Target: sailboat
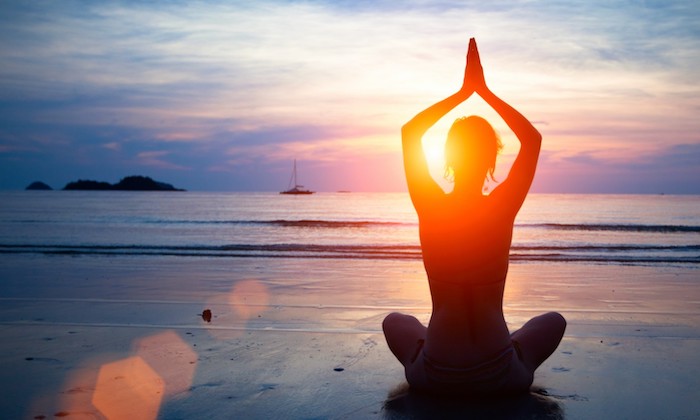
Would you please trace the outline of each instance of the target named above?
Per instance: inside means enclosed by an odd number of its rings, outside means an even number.
[[[312,194],[315,192],[304,188],[304,186],[297,183],[296,159],[295,158],[292,175],[287,190],[280,192],[280,194],[293,195],[307,195]]]

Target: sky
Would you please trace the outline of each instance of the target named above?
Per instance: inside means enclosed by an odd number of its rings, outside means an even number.
[[[487,83],[491,90],[523,113],[544,136],[533,193],[700,193],[700,4],[695,0],[671,1],[329,1],[156,1],[152,2],[36,1],[0,1],[0,189],[22,189],[35,180],[59,189],[78,178],[114,182],[128,175],[143,175],[193,191],[279,191],[287,188],[295,158],[301,183],[315,191],[406,191],[400,147],[400,127],[423,109],[457,91],[461,85],[469,37],[477,40]],[[476,96],[449,113],[423,140],[436,178],[441,178],[440,150],[450,123],[460,115],[482,115],[494,125],[505,145],[496,170],[496,180],[505,178],[520,144],[501,119]]]

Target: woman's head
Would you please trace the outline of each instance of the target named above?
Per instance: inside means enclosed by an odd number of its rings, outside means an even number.
[[[466,177],[482,182],[488,175],[493,180],[497,154],[503,148],[499,137],[491,125],[483,118],[477,116],[461,117],[455,121],[449,131],[445,147],[446,174],[451,178],[456,179]]]

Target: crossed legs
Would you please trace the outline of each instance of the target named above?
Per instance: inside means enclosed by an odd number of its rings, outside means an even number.
[[[560,313],[550,312],[533,318],[524,324],[522,328],[512,333],[510,337],[516,344],[520,353],[525,370],[523,374],[529,377],[530,382],[534,372],[557,348],[563,336],[566,326],[566,321]],[[420,340],[425,340],[427,328],[412,316],[399,313],[390,313],[384,320],[382,325],[387,344],[392,352],[405,368],[409,367],[415,358],[420,347]]]
[[[412,316],[394,312],[389,314],[384,320],[382,326],[387,343],[391,351],[404,367],[408,366],[418,351],[419,340],[424,340],[428,329],[418,321],[418,319]]]
[[[566,328],[566,321],[561,314],[554,312],[549,312],[533,318],[523,325],[523,327],[511,334],[511,339],[517,343],[521,352],[523,362],[530,372],[534,372],[555,350],[559,344]]]

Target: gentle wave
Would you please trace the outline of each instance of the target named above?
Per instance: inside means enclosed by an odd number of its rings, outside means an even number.
[[[319,220],[289,220],[279,219],[277,220],[151,220],[142,222],[148,224],[176,224],[209,225],[252,225],[299,228],[363,228],[383,226],[397,226],[404,223],[396,222],[368,221]]]
[[[353,221],[331,220],[286,220],[281,219],[277,220],[265,220],[261,221],[251,220],[210,221],[194,222],[183,222],[186,223],[223,224],[237,224],[260,225],[269,225],[281,227],[310,228],[359,228],[383,226],[394,226],[401,225],[404,223],[394,222],[372,221]],[[166,221],[165,223],[170,223]]]
[[[386,221],[354,220],[317,220],[313,219],[293,220],[280,219],[274,220],[181,220],[159,219],[148,219],[144,220],[135,219],[128,222],[137,224],[180,225],[252,225],[280,227],[305,228],[329,228],[333,229],[342,228],[361,228],[382,227],[408,225],[415,225],[415,223],[392,222]],[[61,223],[60,221],[47,219],[43,220],[22,219],[11,221],[11,223],[24,224],[46,224]],[[81,221],[70,221],[79,225]]]
[[[541,224],[516,224],[516,227],[527,228],[532,228],[553,230],[574,231],[608,231],[631,232],[670,233],[700,233],[700,226],[680,225],[655,225],[633,224],[566,224],[545,223]]]
[[[522,250],[545,251],[557,250],[576,251],[655,251],[685,251],[689,252],[696,251],[700,251],[700,245],[615,245],[604,244],[600,245],[590,245],[568,246],[518,246],[516,245],[511,247],[512,250]]]
[[[240,257],[323,258],[360,259],[399,259],[420,260],[422,256],[420,247],[411,245],[345,245],[275,244],[261,245],[235,244],[216,246],[105,245],[64,245],[0,244],[0,253],[35,253],[53,255],[103,255],[217,257]],[[682,245],[674,246],[656,245],[550,246],[516,246],[512,246],[510,256],[512,261],[575,261],[633,263],[685,263],[700,264],[700,245]]]
[[[357,259],[421,259],[420,247],[414,246],[335,246],[291,244],[249,245],[241,244],[239,245],[209,246],[152,246],[130,245],[125,246],[117,245],[78,246],[68,245],[0,245],[0,253],[36,253],[54,255],[147,255],[205,257],[278,257],[301,258],[334,258]]]
[[[185,220],[151,219],[140,220],[136,219],[130,222],[137,224],[210,225],[239,225],[283,227],[290,228],[312,228],[331,229],[354,228],[367,228],[401,226],[416,226],[418,222],[407,222],[364,220],[335,220],[313,219],[291,220],[287,219],[265,220]],[[516,223],[515,229],[540,229],[554,231],[584,231],[593,232],[597,231],[612,232],[670,233],[700,233],[700,226],[690,225],[658,225],[636,224],[585,224],[537,223]],[[24,219],[11,222],[22,224],[35,224],[58,223],[54,220],[38,220]]]

